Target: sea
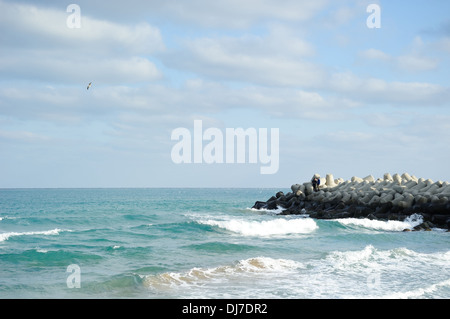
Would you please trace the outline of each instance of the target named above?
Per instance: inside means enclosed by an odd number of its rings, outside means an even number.
[[[421,223],[421,215],[414,215],[404,221],[380,221],[365,219],[316,220],[309,217],[307,210],[301,215],[279,215],[281,210],[256,210],[251,208],[257,200],[265,201],[280,190],[286,193],[289,189],[152,188],[66,189],[0,189],[0,299],[28,298],[49,299],[107,298],[122,299],[385,299],[450,299],[450,233],[440,229],[404,232]]]

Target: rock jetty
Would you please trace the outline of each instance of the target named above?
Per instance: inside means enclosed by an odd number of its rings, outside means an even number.
[[[381,178],[375,179],[372,175],[362,178],[355,176],[345,182],[342,178],[334,179],[332,174],[327,174],[325,180],[322,179],[318,191],[314,191],[312,182],[291,185],[291,192],[285,194],[280,191],[266,201],[257,201],[252,208],[272,210],[281,209],[281,215],[298,214],[308,214],[311,218],[322,219],[353,218],[365,218],[381,220],[403,220],[413,214],[423,215],[423,223],[417,226],[412,230],[429,230],[433,228],[439,228],[450,229],[450,183],[428,179],[418,178],[407,173],[391,175],[387,173]]]

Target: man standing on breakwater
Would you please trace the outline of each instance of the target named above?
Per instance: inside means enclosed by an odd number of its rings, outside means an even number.
[[[320,180],[320,176],[319,174],[315,174],[312,178],[311,180],[313,188],[315,192],[319,191]]]

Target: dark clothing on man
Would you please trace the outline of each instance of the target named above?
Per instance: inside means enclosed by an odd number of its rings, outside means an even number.
[[[312,183],[314,191],[317,191],[315,192],[319,191],[320,179],[321,178],[316,178],[316,177],[312,179]]]

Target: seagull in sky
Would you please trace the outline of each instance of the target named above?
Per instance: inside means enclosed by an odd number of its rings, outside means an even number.
[[[87,87],[87,89],[88,91],[91,86],[92,82],[90,82]]]

